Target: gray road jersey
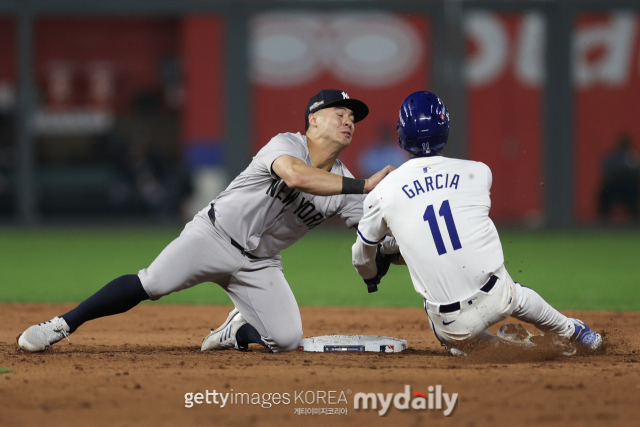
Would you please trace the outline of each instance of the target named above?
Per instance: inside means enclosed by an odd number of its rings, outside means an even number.
[[[258,152],[248,167],[230,183],[228,187],[214,201],[217,225],[227,234],[253,255],[261,258],[272,257],[291,245],[328,218],[337,215],[351,228],[357,225],[363,214],[362,203],[365,195],[316,196],[288,188],[282,179],[272,172],[271,165],[279,156],[288,155],[312,165],[307,144],[307,138],[299,133],[284,133],[276,136]],[[343,163],[337,159],[330,172],[343,176],[353,177]]]

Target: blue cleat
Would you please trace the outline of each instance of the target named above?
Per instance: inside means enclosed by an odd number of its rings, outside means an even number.
[[[577,343],[594,351],[600,349],[603,342],[602,337],[598,332],[594,331],[581,321],[577,319],[570,319],[574,323],[575,329],[573,336],[573,338]]]

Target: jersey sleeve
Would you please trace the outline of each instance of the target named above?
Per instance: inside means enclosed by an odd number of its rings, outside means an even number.
[[[486,166],[487,176],[487,188],[489,192],[490,192],[492,185],[492,174],[491,170],[488,166],[484,165]]]
[[[348,228],[352,228],[358,225],[363,215],[363,205],[364,195],[345,195],[344,197],[345,201],[344,205],[338,212],[338,217],[343,220],[346,224]]]
[[[295,139],[284,134],[279,134],[271,139],[258,153],[253,160],[257,167],[271,175],[275,179],[279,178],[273,171],[271,166],[276,159],[281,156],[286,155],[299,159],[306,163],[306,151],[304,146],[300,141],[296,141]]]
[[[358,225],[358,236],[361,241],[367,245],[377,245],[385,236],[388,231],[388,227],[384,218],[382,212],[376,189],[375,189],[364,198],[363,212],[363,216]]]

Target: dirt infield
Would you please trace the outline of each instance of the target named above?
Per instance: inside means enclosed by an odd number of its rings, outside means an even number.
[[[543,352],[479,352],[463,358],[447,355],[429,330],[423,310],[416,309],[301,308],[306,336],[333,334],[377,334],[408,339],[410,349],[400,354],[358,353],[302,353],[271,354],[257,345],[249,352],[226,351],[201,353],[199,347],[202,336],[225,319],[230,307],[204,306],[144,305],[122,315],[90,322],[73,335],[70,343],[64,340],[40,355],[20,352],[14,338],[28,326],[67,311],[71,305],[0,304],[0,367],[13,371],[0,374],[0,426],[32,426],[38,424],[50,426],[178,426],[233,425],[238,426],[327,425],[415,425],[496,426],[541,425],[552,426],[637,425],[640,414],[640,313],[596,312],[567,312],[580,318],[605,335],[605,347],[599,354],[565,357]],[[355,394],[368,393],[402,393],[409,384],[412,400],[414,391],[430,394],[429,386],[441,385],[443,393],[458,393],[458,402],[449,418],[440,409],[396,409],[392,404],[384,418],[374,409],[354,409]],[[222,395],[217,395],[218,404],[204,402],[185,408],[185,393],[248,393],[252,400],[257,392],[262,405],[229,401],[222,408]],[[319,414],[299,415],[295,411],[315,411]],[[337,410],[347,410],[346,414],[326,414]]]

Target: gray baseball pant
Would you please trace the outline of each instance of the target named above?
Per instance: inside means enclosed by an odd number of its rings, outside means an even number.
[[[279,257],[251,260],[240,253],[210,220],[205,211],[201,211],[185,227],[181,234],[164,249],[148,268],[140,270],[138,274],[144,288],[153,301],[171,293],[186,289],[204,282],[214,282],[221,286],[227,293],[244,318],[259,332],[263,340],[273,352],[297,350],[303,332],[300,314],[297,302],[285,278]]]

